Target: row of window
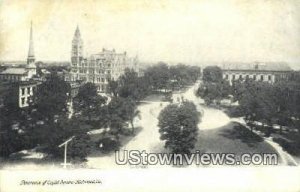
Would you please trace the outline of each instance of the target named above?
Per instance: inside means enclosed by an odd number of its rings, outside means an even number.
[[[22,80],[21,76],[17,75],[0,75],[0,79],[5,80],[19,81]]]
[[[107,86],[105,85],[98,85],[97,90],[101,92],[106,92],[106,90]]]
[[[97,82],[101,82],[104,83],[105,82],[105,78],[97,78],[96,80]]]
[[[98,64],[92,63],[79,63],[79,67],[91,67],[95,68],[93,67],[102,68],[107,68],[116,67],[125,66],[125,63],[124,65],[112,64],[108,63],[110,64],[96,63]],[[76,66],[76,62],[73,62],[72,65],[75,66]]]
[[[79,73],[87,73],[89,71],[87,69],[79,69]],[[105,70],[97,70],[95,71],[99,73],[97,74],[105,74]],[[107,70],[106,73],[107,74],[111,74],[111,70]],[[93,70],[89,70],[90,75],[91,74],[95,73],[94,72]],[[76,70],[71,70],[76,73],[78,71]]]
[[[262,82],[264,79],[264,75],[253,75],[253,79],[255,80],[259,80],[259,78]],[[241,79],[243,79],[242,75],[237,75],[233,74],[232,76],[232,80]],[[272,80],[272,76],[270,75],[268,75],[267,78],[267,80],[271,81]],[[229,75],[227,73],[225,76],[225,79],[229,79]],[[245,78],[248,79],[249,79],[249,75],[246,75]]]
[[[27,95],[31,95],[32,93],[33,92],[35,92],[35,87],[32,87],[32,91],[31,93],[31,87],[26,87],[28,88],[21,88],[21,95],[24,96],[25,94],[25,90],[27,90]]]

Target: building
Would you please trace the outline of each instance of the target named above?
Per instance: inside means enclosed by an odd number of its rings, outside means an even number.
[[[28,71],[24,68],[9,68],[0,73],[0,81],[6,81],[13,82],[24,81],[28,80]]]
[[[30,32],[29,47],[27,61],[27,63],[25,64],[19,64],[18,66],[24,65],[22,66],[24,67],[9,67],[5,70],[1,72],[0,73],[0,81],[16,82],[21,81],[27,81],[31,79],[37,75],[37,71],[35,63],[34,48],[33,41],[33,37],[32,22],[31,25]]]
[[[81,36],[80,31],[78,25],[77,27],[72,41],[71,64],[71,71],[69,75],[66,79],[68,81],[78,81],[91,82],[95,84],[99,92],[106,92],[108,83],[111,80],[117,80],[124,72],[126,68],[129,68],[139,72],[138,67],[138,58],[129,58],[126,52],[121,53],[117,53],[114,49],[112,50],[103,49],[100,53],[90,55],[89,57],[83,57],[83,51],[84,45]]]
[[[29,103],[30,99],[34,94],[38,86],[41,82],[34,80],[37,75],[37,67],[36,67],[34,51],[33,37],[32,22],[31,25],[30,30],[29,47],[27,61],[26,63],[18,63],[17,66],[8,67],[0,73],[0,86],[2,90],[11,91],[12,95],[11,96],[16,102],[20,108],[27,107]],[[1,99],[0,103],[4,104],[3,103],[3,98]],[[0,97],[4,95],[5,97],[5,93],[0,95]]]
[[[39,82],[31,80],[32,81],[28,81],[8,82],[1,82],[0,85],[0,90],[4,91],[0,93],[0,107],[2,106],[5,98],[3,97],[7,97],[7,94],[9,94],[10,100],[16,102],[12,105],[16,104],[18,107],[23,108],[29,106],[30,100],[34,94],[37,90],[38,85],[42,83],[40,82]]]
[[[19,82],[18,83],[17,89],[18,88],[16,95],[17,93],[19,106],[21,108],[29,106],[30,100],[34,94],[37,90],[37,86],[41,83],[40,82],[32,81],[23,81]]]
[[[257,81],[262,81],[272,83],[282,79],[288,79],[292,71],[292,70],[288,65],[288,64],[282,62],[274,63],[276,62],[268,63],[262,63],[257,62],[253,63],[242,63],[228,64],[224,64],[222,69],[223,73],[223,79],[225,79],[232,83],[232,81],[240,79],[242,80],[249,79],[253,79]]]

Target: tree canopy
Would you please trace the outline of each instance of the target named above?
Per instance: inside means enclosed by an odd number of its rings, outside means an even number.
[[[97,94],[97,86],[96,88],[95,84],[91,83],[88,82],[79,88],[78,94],[76,96],[73,100],[73,105],[75,116],[81,115],[80,116],[88,117],[88,120],[91,121],[93,116],[97,116],[96,117],[101,115],[101,107],[106,104],[107,98]]]
[[[40,85],[39,84],[38,91],[35,93],[33,97],[32,103],[29,104],[35,109],[35,114],[38,119],[44,121],[52,121],[52,122],[58,118],[67,118],[68,112],[68,105],[67,103],[69,99],[70,89],[71,89],[70,85],[57,75],[56,74],[52,74],[46,79],[47,80]]]
[[[173,153],[177,153],[186,154],[190,153],[194,146],[197,140],[198,128],[198,124],[200,120],[200,115],[197,111],[196,107],[193,103],[189,102],[184,102],[179,105],[175,104],[171,104],[166,107],[160,112],[159,117],[159,122],[158,124],[159,128],[159,132],[161,136],[160,139],[165,141],[165,148],[170,149]]]
[[[220,67],[216,66],[208,66],[203,69],[203,81],[210,82],[217,82],[222,81],[223,77],[222,76],[222,69]]]

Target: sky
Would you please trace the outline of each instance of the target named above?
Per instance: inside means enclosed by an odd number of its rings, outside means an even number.
[[[103,48],[114,49],[118,52],[126,52],[131,56],[139,55],[140,60],[147,62],[154,62],[158,61],[192,63],[213,62],[224,62],[283,61],[288,62],[294,68],[300,68],[300,0],[192,0],[188,1],[182,0],[162,0],[158,1],[152,0],[70,0],[0,0],[0,60],[25,60],[28,53],[28,48],[30,21],[33,21],[33,28],[35,55],[37,60],[69,61],[71,53],[71,42],[77,25],[79,26],[84,44],[84,54],[88,55],[100,52]]]

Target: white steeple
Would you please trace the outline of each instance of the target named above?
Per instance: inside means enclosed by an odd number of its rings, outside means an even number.
[[[33,37],[32,22],[31,23],[30,32],[29,47],[28,53],[27,62],[28,65],[35,62],[34,49]]]
[[[35,74],[36,76],[36,67],[35,62],[34,49],[33,36],[32,21],[31,22],[30,32],[29,47],[27,61],[27,67],[26,67],[28,71],[28,78],[32,78]]]

